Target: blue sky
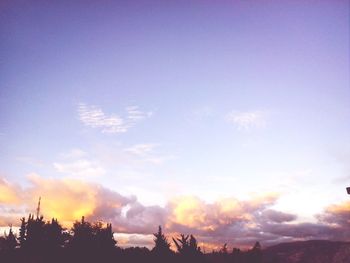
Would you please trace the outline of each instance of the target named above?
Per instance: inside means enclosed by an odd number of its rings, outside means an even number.
[[[344,189],[349,181],[350,135],[349,40],[349,5],[347,1],[308,1],[297,3],[290,1],[177,1],[164,3],[160,1],[125,3],[121,1],[102,1],[49,3],[42,1],[6,1],[1,4],[0,79],[0,175],[8,184],[31,188],[33,173],[44,181],[72,179],[99,185],[126,196],[135,195],[141,204],[165,206],[177,196],[195,196],[208,203],[228,197],[246,200],[257,194],[278,193],[278,198],[270,206],[283,212],[296,214],[299,221],[315,221],[314,215],[321,213],[332,204],[348,200]],[[3,201],[3,209],[10,206]]]

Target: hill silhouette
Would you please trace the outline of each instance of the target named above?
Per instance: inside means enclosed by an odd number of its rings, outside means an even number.
[[[263,251],[264,260],[262,261],[265,263],[300,263],[304,262],[317,263],[350,263],[350,242],[342,242],[322,240],[310,240],[308,241],[303,241],[287,243],[282,243],[268,248]]]

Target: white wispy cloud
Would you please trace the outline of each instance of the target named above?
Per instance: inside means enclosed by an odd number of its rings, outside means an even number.
[[[96,106],[92,105],[87,105],[81,102],[78,107],[78,112],[80,121],[85,125],[94,128],[98,128],[104,133],[122,133],[127,132],[129,128],[133,127],[138,121],[142,120],[151,116],[153,112],[144,112],[140,110],[138,106],[132,106],[126,107],[126,116],[122,117],[118,115],[114,114],[108,115],[104,113],[102,109]]]
[[[130,122],[134,122],[145,119],[145,118],[150,117],[153,115],[153,112],[144,112],[140,110],[138,106],[128,106],[130,107],[126,107],[127,117],[127,118]]]
[[[266,126],[266,112],[262,111],[250,111],[244,112],[236,111],[232,111],[226,115],[226,121],[233,124],[237,127],[238,130],[246,130],[246,131],[250,130],[254,128],[262,128]]]
[[[125,152],[136,157],[137,158],[143,161],[155,164],[161,164],[165,161],[172,159],[174,159],[174,156],[167,155],[163,155],[156,152],[155,150],[159,145],[160,144],[145,143],[143,144],[137,144],[127,148],[123,150]]]
[[[76,177],[82,178],[91,177],[95,177],[100,176],[105,174],[105,169],[95,162],[92,162],[86,159],[82,159],[66,163],[59,163],[57,162],[53,163],[54,168],[59,172],[67,174]]]
[[[74,149],[69,152],[61,154],[60,161],[53,163],[53,167],[59,172],[68,175],[69,177],[86,178],[96,177],[103,176],[106,172],[105,168],[96,160],[89,159],[87,153],[79,149]]]
[[[152,153],[157,145],[155,144],[145,143],[147,144],[137,144],[125,149],[126,152],[139,156],[144,156],[150,153]]]

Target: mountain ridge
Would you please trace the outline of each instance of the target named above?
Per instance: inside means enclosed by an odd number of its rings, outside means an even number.
[[[319,240],[309,240],[307,241],[298,241],[294,242],[282,243],[272,246],[268,247],[263,250],[263,262],[266,263],[350,263],[350,242],[339,241]]]

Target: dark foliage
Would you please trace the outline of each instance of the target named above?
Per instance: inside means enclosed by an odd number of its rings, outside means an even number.
[[[192,235],[181,235],[177,238],[173,238],[173,242],[178,252],[174,252],[171,248],[171,244],[163,232],[159,225],[158,232],[154,234],[154,246],[151,251],[147,248],[134,247],[122,249],[117,246],[113,236],[112,225],[99,222],[93,223],[86,221],[84,217],[79,221],[76,221],[70,231],[63,228],[56,218],[45,222],[43,217],[37,215],[36,218],[30,214],[27,220],[21,217],[21,224],[18,238],[13,232],[12,227],[4,237],[0,237],[0,262],[9,263],[25,262],[28,263],[42,263],[46,262],[59,263],[74,263],[81,262],[88,263],[99,262],[103,263],[116,262],[155,262],[153,263],[161,262],[174,263],[179,262],[190,263],[221,263],[257,263],[262,262],[261,245],[257,242],[251,250],[243,252],[238,249],[234,249],[231,254],[229,252],[225,243],[220,251],[207,254],[203,253],[198,245],[196,238]]]

